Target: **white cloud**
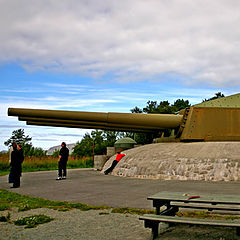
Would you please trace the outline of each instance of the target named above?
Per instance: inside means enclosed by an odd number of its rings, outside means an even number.
[[[136,81],[140,79],[148,79],[168,73],[173,73],[181,76],[185,79],[190,79],[185,84],[200,84],[212,85],[216,87],[239,85],[240,64],[238,60],[240,56],[240,30],[238,26],[240,17],[240,2],[233,0],[214,0],[210,1],[204,0],[182,0],[160,1],[156,0],[144,1],[135,0],[129,1],[98,1],[94,0],[82,1],[71,0],[67,1],[49,0],[35,2],[28,0],[14,1],[0,0],[0,62],[17,61],[30,71],[39,70],[48,70],[60,72],[70,72],[82,74],[89,74],[97,77],[109,72],[115,73],[117,81]]]

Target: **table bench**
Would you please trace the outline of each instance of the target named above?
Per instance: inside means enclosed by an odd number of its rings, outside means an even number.
[[[146,221],[145,222],[145,227],[147,228],[151,228],[152,230],[153,239],[154,239],[158,236],[159,222],[172,223],[186,224],[199,225],[217,226],[228,227],[236,227],[238,237],[239,235],[240,237],[240,222],[236,222],[227,220],[204,219],[199,219],[188,217],[184,217],[172,216],[145,214],[138,219]]]
[[[199,195],[197,194],[191,194],[179,192],[161,192],[146,198],[153,201],[153,205],[156,209],[156,215],[144,215],[139,218],[140,220],[144,220],[145,226],[152,229],[153,239],[158,236],[158,231],[159,223],[162,222],[169,223],[170,225],[176,223],[186,224],[205,225],[219,226],[232,227],[236,227],[237,231],[237,235],[240,236],[240,220],[239,222],[228,220],[201,219],[192,218],[188,217],[181,217],[175,216],[176,212],[181,208],[202,209],[210,211],[215,210],[221,210],[233,212],[240,211],[240,196],[236,195],[232,195],[224,196],[226,195],[204,194]],[[165,209],[160,212],[161,207],[165,207]]]

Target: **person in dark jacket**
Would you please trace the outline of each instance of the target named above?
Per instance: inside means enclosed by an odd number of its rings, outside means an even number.
[[[17,147],[19,155],[19,157],[21,164],[23,163],[24,159],[24,155],[23,150],[21,144],[18,144]],[[20,177],[22,174],[22,164],[21,166]]]
[[[12,188],[16,188],[20,187],[20,183],[21,169],[21,162],[19,152],[17,149],[17,145],[16,142],[13,142],[12,146],[13,148],[13,150],[11,154],[11,164],[10,162],[12,178],[13,186]]]
[[[66,168],[69,154],[69,150],[66,146],[66,143],[64,142],[62,142],[60,151],[59,155],[58,164],[58,178],[56,180],[66,179]]]
[[[10,171],[8,181],[9,183],[13,183],[12,171],[11,162],[11,154],[13,150],[13,149],[12,145],[9,150],[9,157]]]

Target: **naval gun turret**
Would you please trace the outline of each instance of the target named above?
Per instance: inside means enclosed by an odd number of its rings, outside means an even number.
[[[175,134],[174,139],[177,141],[240,141],[240,94],[236,94],[234,95],[205,102],[190,107],[180,111],[178,114],[154,114],[132,113],[115,113],[93,112],[70,111],[50,110],[35,109],[13,108],[8,108],[8,116],[18,116],[19,121],[26,121],[26,124],[31,125],[63,127],[97,129],[136,132],[148,132],[153,133],[165,129],[174,129]]]

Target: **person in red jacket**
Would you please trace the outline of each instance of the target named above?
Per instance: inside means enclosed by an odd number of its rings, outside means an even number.
[[[111,172],[112,172],[112,171],[118,163],[125,155],[126,154],[121,154],[120,150],[119,152],[118,150],[116,158],[112,163],[111,167],[108,168],[108,169],[104,171],[105,176],[106,175]]]

